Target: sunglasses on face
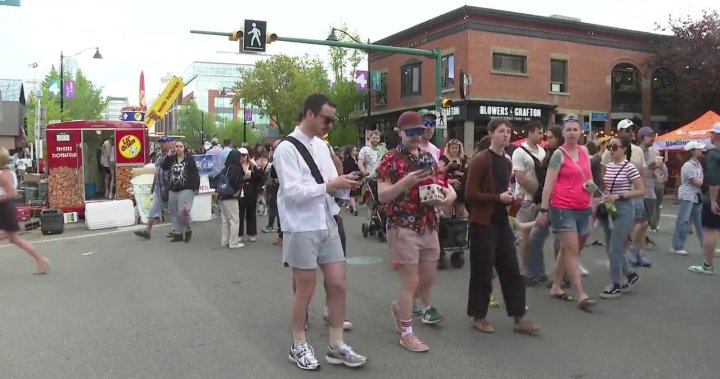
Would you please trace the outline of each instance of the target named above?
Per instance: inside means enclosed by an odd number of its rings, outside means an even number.
[[[607,146],[607,149],[611,151],[616,151],[624,148],[620,145],[616,144],[611,144]]]
[[[323,123],[326,125],[329,125],[335,121],[337,119],[334,117],[328,116],[326,115],[318,114],[317,117],[321,117],[323,119]]]
[[[424,120],[424,125],[427,127],[436,127],[436,121],[434,120]]]
[[[562,119],[563,124],[564,123],[571,122],[579,122],[579,117],[575,115],[568,115]]]
[[[413,137],[422,136],[424,133],[426,129],[421,127],[417,127],[415,128],[411,128],[403,129],[403,132],[409,137]]]

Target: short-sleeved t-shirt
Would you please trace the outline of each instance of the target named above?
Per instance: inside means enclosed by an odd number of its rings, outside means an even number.
[[[647,164],[645,160],[645,155],[643,150],[639,146],[632,144],[631,147],[631,154],[630,163],[634,164],[639,171],[641,171],[647,168]],[[609,150],[605,150],[602,156],[601,164],[606,167],[611,161],[611,156]]]
[[[644,198],[651,199],[655,199],[657,198],[655,190],[656,183],[656,179],[654,170],[647,169],[643,171],[643,180],[646,193],[645,192]],[[644,151],[644,157],[646,164],[650,165],[656,163],[656,157],[660,154],[658,150],[650,146],[647,151]]]
[[[678,199],[693,202],[695,203],[699,201],[698,197],[701,193],[701,186],[693,183],[691,179],[699,178],[702,182],[704,179],[703,169],[699,161],[695,159],[691,159],[685,162],[681,168],[681,184],[678,188]]]
[[[609,194],[618,194],[623,192],[632,191],[632,182],[637,179],[641,178],[639,170],[632,164],[626,160],[619,163],[611,162],[607,164],[605,174],[603,179],[606,189]]]
[[[380,157],[381,157],[380,153],[379,148],[373,148],[370,146],[363,146],[359,152],[358,157],[359,159],[363,160],[368,174],[374,174],[379,162]]]
[[[704,177],[704,181],[707,186],[720,186],[720,148],[716,146],[708,150],[706,158],[706,172]],[[720,201],[720,192],[718,195],[718,199],[714,199],[717,201]]]
[[[522,148],[516,148],[512,155],[512,171],[518,171],[525,172],[528,179],[534,183],[535,190],[539,187],[538,180],[535,170],[535,163],[532,157]],[[542,147],[537,146],[537,150],[530,148],[525,141],[521,146],[524,147],[529,151],[541,162],[545,159],[546,153]],[[525,193],[524,200],[531,201],[533,200],[533,194],[529,189],[523,188],[523,192]]]

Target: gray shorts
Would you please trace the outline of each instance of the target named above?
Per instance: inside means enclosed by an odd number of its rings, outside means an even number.
[[[153,204],[151,209],[149,213],[149,218],[161,218],[163,210],[167,208],[167,202],[163,202],[161,195],[157,191],[153,193]]]
[[[537,217],[539,210],[540,206],[533,203],[531,201],[523,200],[516,216],[516,219],[520,222],[530,222],[534,221]]]
[[[283,262],[287,263],[292,268],[305,269],[309,270],[318,268],[319,265],[345,261],[343,250],[339,233],[335,222],[331,217],[329,223],[327,230],[312,231],[306,232],[283,232]]]

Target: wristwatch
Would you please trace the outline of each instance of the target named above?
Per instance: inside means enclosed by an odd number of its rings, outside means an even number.
[[[547,213],[549,210],[546,208],[540,208],[539,211],[539,213]]]

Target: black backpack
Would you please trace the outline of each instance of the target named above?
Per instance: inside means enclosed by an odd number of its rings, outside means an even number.
[[[230,167],[226,168],[224,175],[222,172],[218,177],[218,182],[216,191],[220,200],[230,200],[236,197],[236,191],[233,187],[230,182],[229,173],[229,168]]]
[[[534,165],[534,171],[538,181],[538,188],[533,197],[533,204],[540,204],[542,201],[542,193],[544,189],[545,181],[548,169],[548,166],[535,157],[525,146],[519,146],[533,159]]]

